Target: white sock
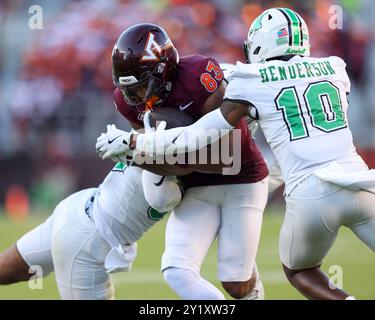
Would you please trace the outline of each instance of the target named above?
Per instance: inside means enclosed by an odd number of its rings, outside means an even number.
[[[164,278],[173,291],[184,300],[225,300],[224,296],[217,288],[207,281],[200,276],[199,273],[186,269],[172,267],[164,270],[163,273]]]

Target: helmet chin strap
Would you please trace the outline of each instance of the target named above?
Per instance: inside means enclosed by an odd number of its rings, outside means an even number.
[[[159,97],[155,95],[152,95],[152,89],[155,81],[152,77],[148,83],[148,86],[145,95],[146,99],[147,97],[151,97],[146,100],[145,104],[146,110],[152,110],[153,106],[159,99]]]
[[[154,78],[151,78],[150,81],[148,81],[147,89],[145,94],[145,98],[147,98],[151,96],[153,87],[155,80]]]

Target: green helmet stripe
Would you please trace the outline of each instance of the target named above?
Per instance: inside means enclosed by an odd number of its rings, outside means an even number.
[[[285,12],[291,17],[292,23],[293,41],[293,42],[295,46],[299,46],[300,45],[300,41],[301,29],[300,21],[295,13],[291,10],[287,8],[284,8]]]
[[[290,18],[292,22],[293,41],[293,43],[295,46],[299,46],[300,44],[300,30],[301,30],[300,26],[300,22],[298,18],[295,13],[291,10],[287,8],[283,8],[282,10],[284,10]]]
[[[289,46],[292,46],[292,33],[291,20],[289,16],[287,15],[285,11],[284,11],[280,8],[277,9],[283,14],[286,19],[288,23],[288,27],[289,41]]]
[[[297,17],[299,21],[300,35],[300,40],[301,46],[303,46],[303,42],[304,40],[303,35],[302,20],[301,16],[296,12],[294,12]]]
[[[292,43],[289,44],[291,45],[300,46],[301,44],[301,30],[302,30],[301,26],[301,22],[297,15],[291,10],[287,8],[278,8],[284,15],[287,18],[288,22],[288,26],[290,23],[291,29]]]

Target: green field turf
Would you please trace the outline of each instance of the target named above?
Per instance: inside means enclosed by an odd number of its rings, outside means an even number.
[[[177,299],[176,295],[172,292],[163,280],[161,273],[159,272],[160,260],[164,244],[164,232],[166,219],[150,230],[138,244],[138,256],[131,273],[116,273],[112,278],[115,286],[117,299]],[[343,271],[343,285],[348,292],[360,299],[375,299],[375,254],[353,236],[349,230],[342,228],[335,245],[322,267],[327,271],[330,266],[337,265],[341,266]],[[278,248],[277,244],[279,231],[282,221],[282,215],[268,212],[265,215],[260,246],[257,260],[265,288],[267,299],[304,299],[301,295],[289,285],[281,269],[278,257]],[[60,299],[54,280],[54,275],[52,274],[44,280],[42,290],[31,290],[26,282],[8,286],[0,286],[0,299]],[[23,234],[42,221],[42,217],[30,217],[27,223],[17,223],[11,222],[0,213],[0,250],[3,250],[13,243]],[[220,288],[220,284],[216,279],[216,246],[212,247],[203,266],[203,275]]]

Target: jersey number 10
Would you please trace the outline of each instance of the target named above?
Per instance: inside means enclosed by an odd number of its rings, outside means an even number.
[[[338,130],[346,127],[347,125],[338,88],[328,81],[311,83],[304,92],[303,96],[307,110],[312,126],[326,133]],[[304,116],[299,98],[295,86],[283,88],[275,99],[277,109],[282,111],[284,120],[288,128],[291,141],[305,138],[309,136],[306,120]]]

